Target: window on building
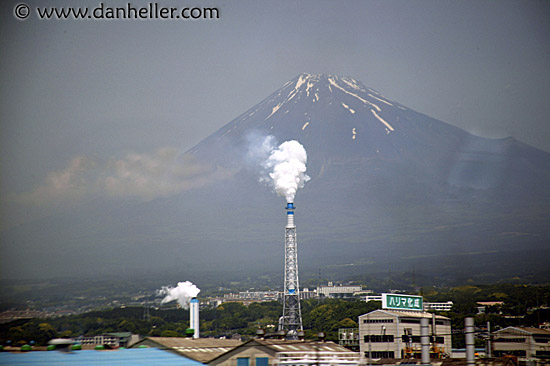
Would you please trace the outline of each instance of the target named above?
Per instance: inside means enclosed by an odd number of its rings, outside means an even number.
[[[393,323],[393,319],[365,319],[364,318],[363,323]]]
[[[268,358],[266,357],[258,357],[255,359],[256,365],[257,366],[268,366]]]
[[[403,318],[399,320],[401,321],[399,322],[403,323],[420,324],[420,319],[408,318]]]
[[[421,343],[421,336],[414,336],[406,334],[402,336],[402,341],[406,343],[412,342],[413,343]],[[446,342],[445,341],[444,337],[440,336],[436,336],[435,339],[435,343],[443,344]],[[430,335],[429,341],[430,343],[434,343],[434,337]]]
[[[512,355],[522,357],[526,356],[526,351],[524,350],[513,350],[503,351],[495,350],[494,353],[495,357],[502,357],[506,355]]]
[[[249,358],[237,358],[237,366],[249,366]]]
[[[526,338],[497,338],[493,341],[496,342],[513,343],[522,343],[526,342]]]
[[[371,342],[394,342],[394,336],[392,335],[365,335],[364,338],[364,342],[366,343],[370,341]]]
[[[392,351],[381,351],[383,352],[377,351],[371,352],[370,357],[371,358],[395,358],[394,356],[394,352]],[[364,352],[366,358],[369,358],[369,352]]]

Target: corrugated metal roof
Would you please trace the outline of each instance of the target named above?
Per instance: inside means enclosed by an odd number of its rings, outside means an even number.
[[[255,348],[273,356],[277,354],[292,354],[318,352],[329,352],[333,354],[349,354],[350,350],[344,347],[329,341],[325,342],[305,340],[292,340],[270,339],[253,339],[209,361],[209,364],[216,364],[220,362],[220,360],[225,360],[230,357],[237,355],[248,348]]]
[[[203,366],[200,362],[181,357],[173,353],[153,348],[146,349],[133,349],[102,351],[79,351],[67,353],[56,351],[35,351],[23,353],[0,353],[0,365],[21,366],[25,365],[42,366],[75,365],[90,366],[125,366],[129,365],[136,366],[149,366],[153,365],[174,366]]]
[[[270,348],[279,352],[313,351],[320,350],[324,350],[332,352],[349,352],[349,349],[339,345],[332,342],[307,341],[291,340],[285,340],[269,339],[265,340],[259,339],[255,339],[248,342],[241,346],[247,346],[251,343],[255,342],[259,344]]]
[[[550,331],[545,329],[528,327],[519,327],[512,326],[493,332],[496,333],[504,333],[512,331],[521,332],[530,334],[534,334],[545,335],[550,336]]]
[[[242,344],[241,340],[227,339],[203,338],[194,339],[192,338],[166,337],[148,337],[133,345],[132,348],[138,347],[141,345],[146,345],[162,349],[174,351],[183,356],[198,361],[202,363],[206,363],[224,353]]]

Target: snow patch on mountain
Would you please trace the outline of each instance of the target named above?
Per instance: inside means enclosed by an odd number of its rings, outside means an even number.
[[[371,109],[372,110],[370,110],[375,117],[387,127],[390,131],[394,131],[394,128],[386,121],[378,115],[375,111]]]
[[[373,95],[369,93],[368,95],[373,98],[390,106],[393,106],[393,104],[392,104],[387,101]]]
[[[329,83],[337,88],[350,95],[356,98],[361,101],[365,104],[367,104],[373,107],[378,111],[380,112],[381,110],[377,105],[362,98],[356,94],[348,91],[342,87],[337,84],[335,80],[333,80],[333,77],[329,77]]]
[[[348,110],[351,114],[355,114],[355,110],[354,110],[351,108],[346,104],[342,102],[343,103],[341,103],[344,108]]]

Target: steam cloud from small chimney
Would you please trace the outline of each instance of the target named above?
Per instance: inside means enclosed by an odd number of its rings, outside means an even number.
[[[297,190],[304,187],[304,183],[311,179],[306,173],[307,153],[303,146],[296,140],[285,141],[277,148],[274,147],[274,136],[267,136],[262,143],[262,149],[268,149],[269,153],[269,157],[262,163],[262,166],[268,174],[259,180],[273,186],[276,193],[280,196],[285,197],[286,201],[290,203],[294,201]]]
[[[166,295],[161,302],[162,304],[177,300],[178,304],[184,308],[184,309],[188,309],[189,307],[190,300],[198,295],[201,290],[195,285],[189,281],[179,282],[177,287],[162,286],[162,289],[158,290],[158,296]]]

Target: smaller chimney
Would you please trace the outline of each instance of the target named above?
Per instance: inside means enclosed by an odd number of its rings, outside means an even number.
[[[256,334],[256,338],[261,339],[263,340],[265,336],[265,332],[264,329],[259,328],[258,330],[257,328]]]
[[[195,339],[199,338],[199,302],[197,298],[192,298],[190,301],[190,328],[194,330],[193,338]]]

